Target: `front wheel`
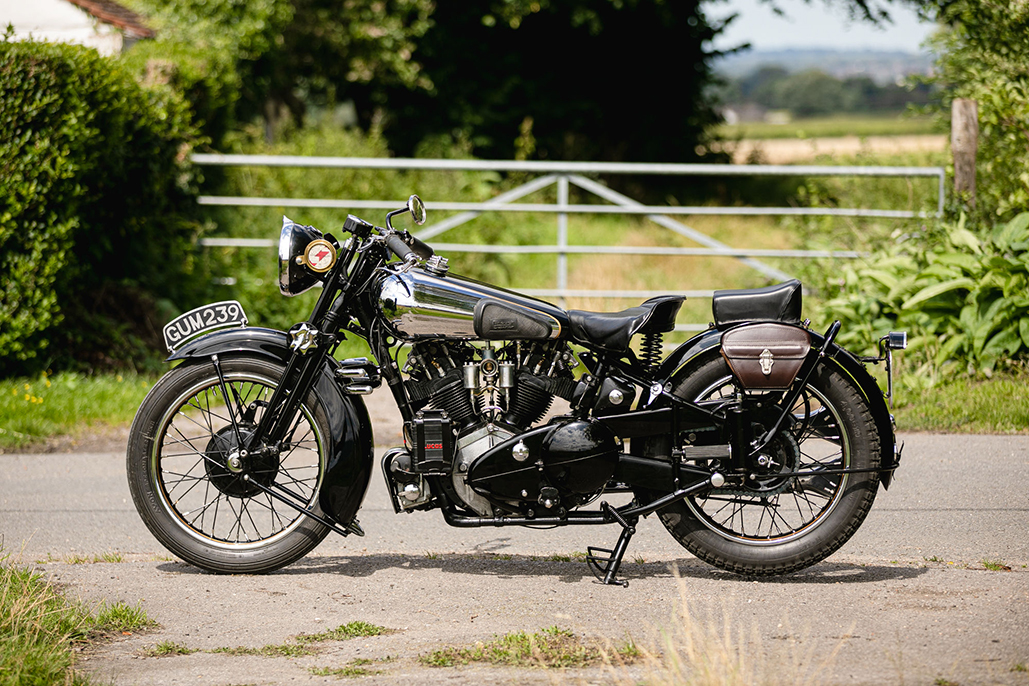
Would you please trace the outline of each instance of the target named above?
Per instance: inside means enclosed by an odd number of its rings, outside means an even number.
[[[316,511],[329,445],[328,415],[313,391],[303,400],[278,451],[240,453],[239,437],[245,439],[255,429],[282,375],[283,366],[261,359],[225,358],[220,363],[229,397],[225,397],[214,363],[183,365],[167,373],[152,389],[138,411],[130,431],[127,458],[128,483],[137,510],[149,530],[170,552],[198,567],[218,573],[262,573],[288,565],[308,553],[326,537],[328,528],[269,495],[266,488],[290,495],[291,500]]]
[[[857,530],[872,506],[879,481],[877,472],[871,472],[776,478],[774,470],[670,505],[658,513],[663,524],[680,544],[704,561],[726,570],[749,575],[772,575],[792,572],[819,562],[840,548]],[[880,465],[878,433],[865,400],[851,380],[823,364],[814,373],[780,432],[765,449],[768,458],[779,472],[813,471],[833,469],[875,469]],[[699,365],[678,381],[675,394],[710,407],[733,397],[737,390],[726,362],[719,356]]]

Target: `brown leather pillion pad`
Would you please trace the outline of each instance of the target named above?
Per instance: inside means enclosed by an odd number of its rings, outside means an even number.
[[[799,327],[776,323],[758,323],[734,328],[723,334],[721,352],[735,375],[746,390],[784,390],[789,387],[797,375],[810,349],[811,343],[809,332]]]

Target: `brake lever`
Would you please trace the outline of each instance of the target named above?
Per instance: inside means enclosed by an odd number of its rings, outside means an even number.
[[[369,249],[374,245],[378,243],[385,243],[385,235],[380,233],[371,235],[357,248],[357,252],[363,252]]]

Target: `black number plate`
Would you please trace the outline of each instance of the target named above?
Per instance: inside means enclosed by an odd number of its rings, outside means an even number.
[[[238,301],[232,300],[208,304],[195,309],[181,315],[165,326],[163,330],[164,339],[169,352],[173,352],[187,340],[196,336],[216,329],[234,326],[245,326],[248,322],[247,318],[241,305]]]

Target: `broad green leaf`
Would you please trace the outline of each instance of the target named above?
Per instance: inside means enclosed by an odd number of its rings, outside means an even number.
[[[992,239],[995,245],[1003,251],[1012,247],[1012,243],[1029,241],[1029,212],[1023,212],[1007,223],[995,227],[992,233]]]
[[[984,350],[988,338],[996,331],[1006,326],[1009,320],[1011,302],[999,297],[998,299],[982,302],[979,309],[978,320],[974,329],[973,342],[973,350],[977,352]]]
[[[967,336],[964,334],[957,334],[948,339],[940,348],[936,355],[936,363],[941,364],[946,361],[955,357],[955,352],[967,344]]]
[[[978,320],[978,307],[973,304],[969,304],[962,308],[959,317],[959,321],[963,329],[970,332],[974,329]]]
[[[1007,282],[1007,274],[1000,270],[992,270],[981,278],[975,291],[978,297],[989,294],[993,291],[1002,291]]]
[[[870,269],[861,271],[861,276],[876,281],[884,286],[888,289],[893,289],[897,284],[898,280],[896,275],[887,271],[878,269]]]
[[[1022,317],[1019,321],[1019,333],[1022,340],[1026,347],[1029,348],[1029,315]]]
[[[1000,317],[1006,317],[1012,305],[1011,301],[1002,297],[994,298],[980,299],[980,319],[984,321],[995,321]]]
[[[958,248],[965,247],[977,254],[981,254],[982,251],[979,239],[970,231],[962,227],[958,227],[951,230],[947,236],[953,246]]]
[[[1013,257],[993,256],[986,259],[983,263],[986,269],[993,270],[1010,271],[1015,270],[1020,271],[1024,270],[1023,264],[1020,260]]]
[[[948,281],[956,278],[960,278],[967,275],[959,266],[937,263],[924,268],[920,273],[918,279],[921,282],[930,280],[943,281]]]
[[[916,305],[948,292],[961,289],[973,289],[977,283],[973,280],[968,278],[959,278],[947,282],[935,284],[924,288],[902,304],[902,308],[907,309],[912,308]]]
[[[916,276],[910,275],[898,280],[897,284],[893,287],[887,295],[887,300],[893,302],[907,298],[910,293],[918,289],[916,282]]]
[[[1004,353],[1011,354],[1017,353],[1022,346],[1022,341],[1016,326],[1010,326],[993,336],[985,346],[982,351],[981,356],[984,360],[997,359]]]
[[[960,268],[969,273],[978,273],[981,269],[981,262],[975,257],[966,253],[948,252],[936,256],[935,260],[939,263],[955,266]]]

